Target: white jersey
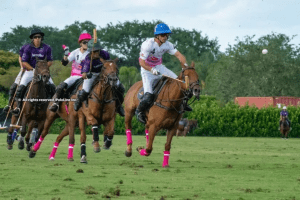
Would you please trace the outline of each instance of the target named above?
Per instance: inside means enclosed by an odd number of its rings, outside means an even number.
[[[68,57],[68,59],[71,63],[73,60],[72,67],[71,76],[81,76],[81,61],[85,59],[85,58],[89,52],[90,51],[85,51],[83,54],[80,50],[80,48],[75,49],[77,50],[72,51]]]
[[[157,42],[155,42],[154,38],[150,38],[145,41],[142,44],[139,58],[145,60],[145,62],[151,66],[151,67],[155,67],[157,65],[161,65],[162,63],[162,58],[163,54],[167,52],[168,53],[171,55],[174,55],[177,51],[177,49],[175,49],[173,44],[168,41],[167,41],[160,46],[159,46]]]

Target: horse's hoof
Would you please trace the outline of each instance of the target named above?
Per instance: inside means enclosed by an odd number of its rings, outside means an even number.
[[[161,167],[165,168],[169,168],[171,166],[168,165],[166,165]]]
[[[12,150],[13,149],[13,145],[7,145],[7,149],[10,150]]]
[[[24,142],[25,141],[21,140],[18,145],[18,148],[21,150],[25,149],[24,148]]]
[[[29,152],[31,150],[32,144],[33,143],[29,143],[26,147],[26,150]]]
[[[72,158],[68,158],[68,161],[73,162],[75,160]]]
[[[132,156],[132,152],[128,152],[126,149],[125,154],[126,157],[131,157]]]
[[[139,152],[141,152],[139,151],[145,148],[143,146],[139,146],[135,149]]]
[[[80,163],[84,163],[87,164],[87,160],[85,155],[83,155],[80,160]]]
[[[50,157],[49,160],[50,161],[54,161],[56,159],[54,157]]]
[[[101,150],[101,148],[99,147],[94,147],[94,149],[93,149],[95,153],[99,153]]]
[[[103,148],[103,149],[108,150],[111,148],[109,147],[107,147],[104,143]]]
[[[29,156],[29,158],[34,158],[36,154],[36,152],[30,151]]]

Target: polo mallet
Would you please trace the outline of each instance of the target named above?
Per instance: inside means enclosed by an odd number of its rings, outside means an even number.
[[[26,100],[23,106],[20,114],[17,122],[16,125],[12,125],[11,123],[10,127],[11,127],[19,129],[23,126],[19,126],[18,124],[23,112],[25,106],[30,92],[32,85],[34,81],[32,81],[29,88],[26,98]]]
[[[93,41],[94,39],[93,44],[91,55],[91,60],[90,65],[89,74],[91,74],[92,64],[92,62],[93,58],[92,60],[93,56],[94,44],[97,43],[97,32],[95,28],[93,31]],[[87,76],[90,77],[90,75]]]
[[[23,69],[22,67],[22,71],[20,79],[17,87],[13,97],[12,100],[11,104],[7,113],[6,118],[3,124],[3,125],[2,127],[0,123],[0,130],[3,130],[7,128],[7,126],[5,126],[7,119],[9,115],[9,113],[13,105],[16,93],[17,90],[20,84],[21,80],[22,77],[24,73]]]
[[[169,76],[161,74],[163,75],[160,75],[171,79],[174,80],[178,81],[182,83],[185,83],[186,89],[190,88],[189,87],[189,80],[188,76],[185,76],[185,81],[182,81],[178,79],[173,78]]]

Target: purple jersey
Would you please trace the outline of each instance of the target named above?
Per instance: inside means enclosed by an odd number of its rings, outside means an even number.
[[[90,62],[91,62],[90,58],[90,54],[89,53],[81,63],[82,69],[81,68],[81,73],[85,73],[89,72],[90,68]],[[92,67],[91,72],[98,73],[100,73],[102,68],[103,64],[100,60],[101,59],[94,59],[92,62]],[[107,51],[101,50],[100,53],[100,57],[101,57],[106,60],[109,60],[110,58],[110,57]]]
[[[40,47],[37,48],[32,45],[34,44],[31,44],[26,47],[22,56],[22,62],[26,62],[30,64],[33,68],[35,68],[36,62],[36,57],[38,57],[38,59],[43,60],[47,55],[47,61],[53,61],[52,50],[50,46],[43,43],[42,43]]]
[[[281,111],[280,115],[285,116],[289,117],[288,116],[288,112],[286,111]]]
[[[19,56],[22,58],[25,48],[29,46],[31,44],[26,44],[22,46],[19,52]]]

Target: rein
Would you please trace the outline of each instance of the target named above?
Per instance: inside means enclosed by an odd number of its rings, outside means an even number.
[[[175,110],[178,114],[181,114],[185,112],[183,106],[186,106],[187,102],[186,104],[185,102],[180,104],[181,110],[176,109],[176,107],[171,103],[173,102],[182,101],[186,100],[186,103],[189,99],[189,96],[191,96],[191,90],[194,86],[199,85],[199,80],[196,82],[194,82],[189,85],[189,89],[190,88],[188,91],[182,88],[180,83],[179,83],[176,81],[176,83],[180,89],[181,93],[183,93],[183,97],[178,99],[169,99],[169,96],[167,100],[160,99],[156,99],[160,102],[154,102],[154,105],[165,109],[171,111],[171,110]],[[184,71],[188,69],[192,69],[195,70],[195,68],[191,67],[187,67],[189,68],[183,68],[181,72],[182,76],[182,81],[184,81]],[[171,105],[171,107],[168,107],[161,104],[161,102],[169,102]],[[195,102],[196,98],[194,98],[194,99],[189,105],[193,104]],[[170,94],[170,84],[168,87],[168,94]],[[174,80],[170,79],[171,81],[171,83],[176,80]]]
[[[118,100],[113,96],[111,99],[107,100],[106,98],[108,93],[111,92],[113,93],[112,87],[114,87],[109,84],[109,78],[111,74],[112,73],[106,74],[104,73],[104,69],[107,69],[103,66],[99,75],[99,84],[100,84],[102,80],[104,84],[101,84],[101,88],[104,88],[102,95],[101,94],[101,90],[100,89],[100,94],[98,95],[93,90],[92,93],[96,98],[99,103],[104,104],[102,103],[108,104],[106,103],[111,103],[116,100]],[[107,93],[107,91],[109,88],[110,90]],[[118,73],[118,67],[117,69],[117,75]],[[111,61],[106,61],[109,62]]]

